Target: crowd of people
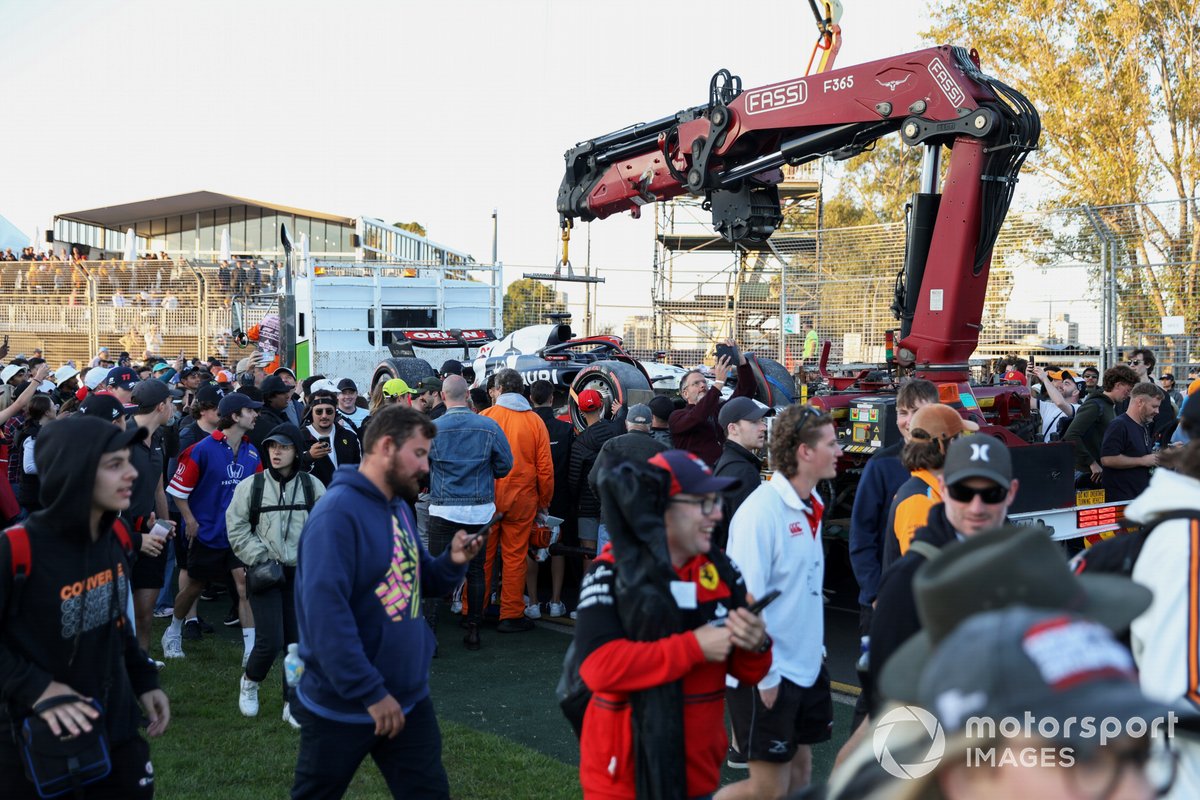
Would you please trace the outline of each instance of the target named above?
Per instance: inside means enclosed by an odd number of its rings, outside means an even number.
[[[1140,530],[1081,552],[1071,564],[1046,530],[1012,526],[1007,516],[1021,489],[1008,448],[940,398],[931,382],[909,378],[896,395],[898,444],[875,454],[863,468],[851,516],[850,555],[859,590],[862,686],[853,727],[829,782],[812,787],[812,751],[833,737],[833,695],[825,655],[823,483],[836,477],[843,457],[833,417],[810,405],[771,409],[756,400],[752,368],[733,342],[724,342],[710,381],[698,370],[683,375],[677,396],[625,407],[590,388],[577,394],[580,429],[556,415],[554,386],[502,368],[473,388],[454,359],[414,384],[394,377],[361,394],[353,378],[297,375],[256,355],[228,367],[217,360],[112,357],[105,347],[83,371],[68,363],[53,371],[39,353],[7,359],[0,373],[0,523],[0,682],[5,726],[39,722],[57,742],[105,736],[111,768],[77,788],[82,796],[151,797],[155,787],[146,739],[167,730],[172,709],[158,677],[214,628],[198,614],[200,597],[230,597],[224,623],[243,635],[238,713],[258,717],[263,684],[285,655],[304,665],[294,686],[280,678],[281,723],[300,730],[292,797],[341,797],[369,754],[395,796],[449,797],[429,683],[440,616],[459,619],[466,652],[504,646],[488,637],[528,632],[544,617],[575,620],[574,646],[563,666],[580,741],[580,781],[586,798],[810,798],[1149,797],[1172,786],[1179,798],[1200,794],[1200,750],[1180,728],[1169,743],[1128,734],[1099,744],[1065,734],[1002,735],[973,743],[963,714],[1092,714],[1120,719],[1169,714],[1192,722],[1198,617],[1190,592],[1200,547],[1200,401],[1154,380],[1154,353],[1141,348],[1107,371],[1006,370],[1004,379],[1036,385],[1043,441],[1075,442],[1077,486],[1103,488]],[[926,708],[950,742],[941,764],[909,781],[888,767],[921,760],[930,742],[893,732],[893,711]],[[0,767],[15,798],[44,794],[44,775],[28,769],[31,745],[20,736],[0,741]],[[970,766],[971,747],[1072,748],[1073,763]],[[744,780],[719,786],[724,762],[746,771]]]

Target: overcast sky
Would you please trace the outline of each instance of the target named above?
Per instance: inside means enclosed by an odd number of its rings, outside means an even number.
[[[747,88],[802,75],[816,34],[808,3],[800,0],[658,2],[543,0],[405,2],[228,0],[188,3],[159,0],[0,0],[4,34],[0,57],[7,109],[0,213],[26,232],[47,227],[52,214],[205,189],[333,213],[422,222],[433,239],[487,261],[491,252],[493,207],[500,211],[499,255],[510,281],[531,267],[547,271],[555,261],[558,235],[555,199],[566,149],[577,142],[706,101],[709,76],[723,66],[741,75]],[[839,67],[919,49],[929,3],[921,0],[845,0],[844,41]],[[599,270],[651,267],[652,221],[622,218],[592,224],[592,265]]]

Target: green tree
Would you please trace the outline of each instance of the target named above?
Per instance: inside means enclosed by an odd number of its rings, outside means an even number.
[[[548,284],[532,279],[524,278],[510,283],[503,298],[503,325],[506,333],[523,327],[547,322],[546,314],[565,311],[565,305],[557,300],[554,292]]]
[[[1200,177],[1200,0],[964,0],[943,5],[935,16],[930,38],[973,45],[983,53],[983,68],[1023,91],[1041,111],[1043,126],[1041,148],[1028,163],[1052,187],[1041,203],[1048,208],[1079,205],[1108,206],[1171,196],[1176,202],[1137,208],[1098,209],[1100,217],[1119,238],[1122,262],[1136,267],[1120,271],[1121,314],[1144,329],[1148,319],[1173,313],[1187,317],[1190,331],[1200,329],[1200,236],[1195,199]]]
[[[427,233],[426,228],[418,222],[414,221],[410,222],[396,222],[392,223],[392,226],[404,230],[422,237],[426,237]]]

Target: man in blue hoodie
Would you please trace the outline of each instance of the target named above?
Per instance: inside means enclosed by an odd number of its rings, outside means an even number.
[[[342,798],[362,759],[370,753],[395,797],[449,798],[448,780],[441,762],[440,734],[429,693],[429,670],[436,640],[422,616],[421,596],[446,594],[463,581],[467,564],[480,550],[483,538],[458,531],[444,553],[436,559],[428,554],[417,535],[412,505],[429,472],[429,452],[436,429],[426,416],[407,406],[391,405],[374,415],[365,435],[363,461],[356,467],[343,466],[336,471],[327,492],[310,515],[300,539],[295,600],[304,672],[291,708],[302,729],[292,798]]]

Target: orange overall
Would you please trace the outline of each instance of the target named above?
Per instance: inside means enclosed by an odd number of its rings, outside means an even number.
[[[488,538],[485,565],[485,597],[489,596],[496,555],[499,547],[503,568],[500,619],[519,619],[523,617],[525,605],[523,601],[529,540],[538,509],[549,507],[554,489],[554,476],[547,428],[519,394],[501,395],[501,402],[480,412],[497,423],[505,434],[513,455],[513,467],[510,473],[495,483],[495,502],[497,511],[505,515]],[[528,410],[514,410],[504,405],[523,405]]]

